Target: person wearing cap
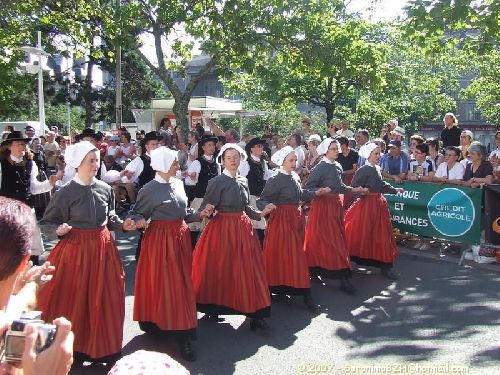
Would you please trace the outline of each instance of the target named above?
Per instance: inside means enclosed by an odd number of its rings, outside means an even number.
[[[337,132],[338,132],[341,125],[339,120],[335,119],[331,119],[328,123],[327,126],[327,130],[326,137],[329,137],[334,138],[337,136]]]
[[[345,222],[345,229],[347,246],[349,250],[350,259],[360,265],[366,265],[380,268],[384,276],[395,281],[398,277],[392,270],[393,263],[397,257],[398,253],[391,222],[391,217],[387,202],[382,193],[389,193],[393,194],[404,191],[402,188],[395,188],[383,180],[380,168],[378,164],[380,157],[380,149],[375,143],[370,143],[359,149],[360,156],[366,159],[366,164],[357,170],[352,182],[352,187],[366,187],[370,192],[357,199],[346,213]]]
[[[179,166],[177,152],[163,146],[151,151],[151,166],[156,173],[154,179],[146,184],[139,192],[136,203],[127,216],[134,220],[137,228],[145,228],[141,246],[141,254],[136,272],[134,295],[134,319],[143,331],[150,333],[159,332],[172,332],[177,339],[183,358],[190,361],[196,360],[189,340],[190,336],[197,328],[196,300],[191,279],[192,244],[190,230],[185,221],[198,221],[212,213],[207,210],[198,213],[189,208],[182,181],[175,177]]]
[[[392,179],[399,183],[406,179],[406,175],[408,171],[409,161],[409,156],[401,150],[402,145],[400,140],[394,140],[388,143],[389,152],[383,155],[380,159],[380,167],[384,178]]]
[[[353,131],[349,129],[349,121],[345,119],[341,121],[341,129],[337,131],[337,136],[343,136],[347,138],[353,137],[354,136],[354,132]]]
[[[302,122],[302,128],[301,133],[303,137],[308,137],[313,134],[314,134],[314,131],[311,126],[311,121],[309,117],[303,117]]]
[[[1,143],[0,152],[0,195],[17,200],[32,206],[31,196],[50,192],[57,180],[61,179],[62,173],[54,174],[47,180],[41,182],[37,179],[39,172],[37,165],[33,160],[33,156],[31,152],[27,150],[27,145],[30,139],[24,137],[20,131],[14,131],[7,136],[6,140]],[[39,256],[43,253],[44,248],[39,229],[37,226],[33,237],[32,250],[32,261],[37,265]],[[35,213],[33,209],[33,217]]]
[[[394,129],[398,126],[398,122],[396,119],[392,119],[382,126],[382,128],[380,136],[384,141],[386,144],[386,148],[388,144],[393,138],[393,134],[392,136]]]
[[[116,135],[112,135],[107,139],[108,147],[107,152],[106,154],[114,157],[119,147],[120,138]]]
[[[102,138],[102,133],[98,132],[95,132],[95,130],[90,128],[86,128],[74,139],[78,141],[76,142],[85,141],[89,142],[97,148],[98,148],[98,145]],[[72,167],[66,161],[66,165],[64,171],[64,175],[62,181],[63,185],[64,184],[72,180],[76,174],[76,170]],[[99,170],[96,176],[96,178],[101,180],[105,178],[107,171],[102,159],[100,159],[100,163]],[[71,145],[66,147],[67,150]],[[66,156],[67,151],[65,151]]]
[[[344,212],[340,195],[346,193],[362,193],[367,189],[361,188],[352,188],[342,183],[342,167],[336,160],[340,150],[339,142],[327,137],[318,147],[318,153],[324,155],[321,161],[312,171],[306,185],[307,189],[314,192],[328,189],[329,194],[322,195],[313,200],[306,227],[304,249],[306,255],[311,276],[332,279],[340,279],[340,289],[344,292],[350,294],[354,293],[356,289],[350,282],[351,272],[349,257],[345,241],[344,224]]]
[[[201,138],[199,142],[198,159],[192,162],[184,174],[185,182],[186,186],[194,186],[186,189],[191,190],[192,198],[190,206],[195,210],[198,210],[203,200],[209,181],[220,174],[220,165],[216,163],[215,157],[216,147],[218,140],[217,136],[207,135]],[[193,245],[197,240],[201,230],[202,230],[206,221],[202,224],[198,223],[190,223],[189,225],[192,233]]]
[[[408,155],[410,155],[410,150],[407,146],[405,142],[405,139],[406,133],[404,128],[400,126],[396,126],[390,133],[391,136],[391,140],[401,141],[401,150],[407,154]],[[380,155],[383,155],[382,151]]]
[[[256,202],[263,190],[267,180],[272,173],[269,169],[266,161],[263,156],[266,140],[255,137],[248,142],[245,146],[245,150],[247,155],[247,159],[240,162],[239,170],[238,171],[240,175],[247,178],[250,195],[250,205],[256,209]],[[257,232],[261,245],[263,245],[264,237],[264,231],[266,227],[266,219],[260,220],[253,220],[252,223]]]
[[[58,155],[60,155],[60,148],[57,142],[55,141],[56,133],[52,131],[49,131],[46,136],[46,142],[44,146],[44,150],[48,168],[52,171],[55,169],[56,161]]]
[[[263,255],[267,281],[271,293],[283,296],[287,295],[302,296],[307,307],[315,311],[317,307],[311,296],[309,269],[303,247],[305,230],[304,217],[300,204],[311,201],[315,196],[328,193],[331,189],[327,188],[312,192],[302,188],[299,177],[294,171],[297,157],[291,146],[287,146],[272,155],[272,162],[280,166],[279,172],[267,181],[261,196],[257,201],[257,207],[263,210],[268,206],[273,209],[270,217],[263,248]]]
[[[458,120],[453,113],[446,113],[443,119],[444,127],[440,134],[440,138],[443,144],[444,149],[449,146],[460,146],[460,136],[462,132],[462,129],[458,127]]]
[[[469,130],[465,130],[461,132],[460,139],[460,144],[459,148],[461,151],[461,162],[464,167],[470,162],[470,157],[468,153],[468,149],[470,145],[473,141],[473,135],[472,131]]]
[[[26,138],[32,139],[34,138],[36,134],[35,130],[33,126],[32,126],[29,125],[24,128],[25,132]]]
[[[409,167],[407,177],[408,180],[413,181],[433,181],[434,177],[435,169],[434,171],[432,163],[428,158],[429,151],[429,147],[426,143],[416,144],[413,154],[415,158],[409,162]]]
[[[216,161],[224,167],[223,173],[209,181],[200,209],[215,209],[217,213],[207,224],[196,245],[194,252],[192,278],[196,295],[198,311],[208,314],[210,320],[219,321],[218,314],[245,315],[251,318],[250,327],[252,331],[269,328],[264,318],[270,316],[270,296],[263,263],[261,246],[252,226],[251,219],[258,220],[271,212],[272,208],[268,205],[261,212],[249,206],[250,194],[246,178],[237,174],[240,161],[246,159],[246,152],[238,144],[227,143],[222,148]]]
[[[81,141],[67,150],[66,160],[72,168],[76,169],[76,175],[70,182],[62,186],[53,196],[40,223],[44,233],[50,238],[57,234],[59,240],[47,259],[56,269],[51,280],[38,294],[38,307],[43,313],[42,317],[46,321],[50,321],[59,316],[64,316],[70,320],[75,334],[74,350],[76,360],[106,363],[114,362],[120,355],[123,335],[123,326],[125,310],[124,295],[125,290],[124,273],[117,247],[109,231],[129,231],[135,229],[134,220],[128,219],[124,222],[116,215],[114,195],[111,186],[95,178],[99,167],[99,150],[88,141]]]

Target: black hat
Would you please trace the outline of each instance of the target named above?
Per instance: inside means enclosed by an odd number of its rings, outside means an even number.
[[[86,137],[90,137],[95,139],[96,141],[100,141],[102,138],[102,133],[96,133],[94,129],[90,128],[84,128],[81,134],[82,139]]]
[[[257,145],[261,144],[262,145],[266,144],[266,141],[263,139],[256,137],[252,139],[245,145],[245,150],[249,155],[251,152],[251,148],[252,148]]]
[[[154,140],[161,140],[161,138],[156,131],[153,131],[146,133],[144,137],[141,141],[141,145],[145,146],[144,145],[149,141]]]
[[[21,131],[14,131],[10,133],[9,133],[6,138],[1,144],[1,146],[3,146],[9,144],[14,141],[23,141],[27,144],[30,140],[30,138],[27,138],[23,136]]]
[[[199,142],[199,146],[203,146],[206,143],[211,141],[215,143],[213,144],[217,144],[218,140],[219,139],[215,136],[211,135],[206,135],[202,136]]]

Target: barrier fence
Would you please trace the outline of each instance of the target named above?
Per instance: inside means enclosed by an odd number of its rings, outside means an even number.
[[[431,183],[405,181],[401,184],[397,184],[393,181],[387,181],[395,187],[402,187],[405,192],[392,195],[388,194],[385,195],[390,209],[393,226],[401,231],[423,236],[472,244],[479,244],[481,231],[481,206],[483,189]]]

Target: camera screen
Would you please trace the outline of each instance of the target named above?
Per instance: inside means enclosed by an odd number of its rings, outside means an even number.
[[[16,336],[8,335],[6,340],[5,347],[5,355],[8,356],[17,356],[21,357],[23,353],[24,349],[25,337],[23,336]]]

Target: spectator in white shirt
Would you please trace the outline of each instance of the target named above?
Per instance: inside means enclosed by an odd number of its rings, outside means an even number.
[[[455,146],[450,146],[446,148],[445,155],[445,161],[439,165],[433,179],[436,183],[437,182],[452,184],[461,184],[465,170],[464,166],[459,162],[458,162],[461,152],[459,148]]]
[[[301,136],[299,133],[295,133],[288,138],[288,145],[292,147],[297,155],[297,160],[295,172],[300,175],[302,170],[305,158],[305,154],[301,146],[302,142]]]
[[[341,124],[341,129],[337,131],[337,135],[339,136],[343,136],[345,137],[350,138],[354,136],[354,132],[353,131],[349,129],[349,121],[347,120],[343,120]]]

